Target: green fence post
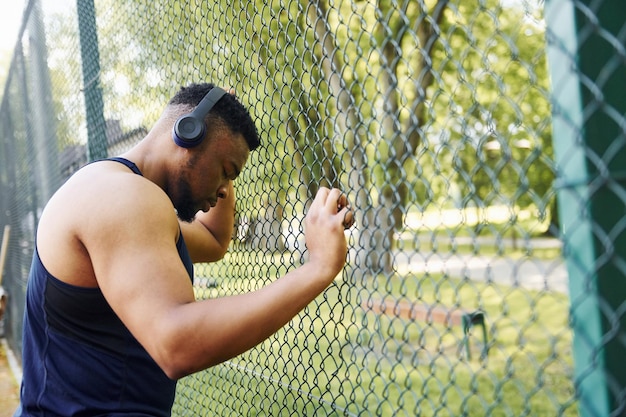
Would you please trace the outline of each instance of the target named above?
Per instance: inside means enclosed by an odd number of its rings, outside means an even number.
[[[626,315],[624,311],[626,296],[625,264],[626,254],[626,226],[624,216],[626,201],[625,177],[626,152],[623,145],[626,108],[626,76],[623,61],[623,47],[618,34],[623,30],[626,3],[621,0],[604,0],[601,4],[588,0],[552,0],[547,2],[545,12],[548,31],[550,72],[552,77],[554,124],[554,147],[560,179],[557,184],[560,216],[570,283],[571,313],[574,336],[575,383],[578,391],[579,407],[581,417],[623,415],[626,410],[623,394],[626,383],[626,367],[622,364],[626,353]]]
[[[88,157],[90,161],[107,158],[107,147],[105,121],[103,113],[103,102],[100,81],[100,62],[95,13],[95,8],[93,0],[77,0],[77,7],[81,53],[83,77],[83,85],[85,101],[88,137]]]

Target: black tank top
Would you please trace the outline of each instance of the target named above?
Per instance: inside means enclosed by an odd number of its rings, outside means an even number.
[[[94,415],[120,416],[124,415],[169,417],[175,396],[176,382],[168,378],[112,310],[99,288],[87,288],[70,285],[59,280],[47,271],[35,249],[28,282],[23,334],[23,375],[21,393],[21,404],[14,417],[53,415],[73,416]],[[181,233],[176,246],[179,254],[193,282],[193,265]],[[110,158],[127,166],[138,175],[143,175],[134,163],[122,158]]]

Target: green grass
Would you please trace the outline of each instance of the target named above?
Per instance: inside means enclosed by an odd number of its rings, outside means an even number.
[[[180,383],[174,415],[331,415],[482,416],[576,416],[572,381],[571,333],[568,327],[568,299],[561,294],[453,279],[433,274],[420,277],[382,276],[368,280],[345,278],[337,281],[307,309],[273,337],[256,348],[228,363],[187,378]],[[461,328],[378,315],[361,308],[361,303],[369,297],[403,298],[428,305],[457,306],[470,309],[479,308],[486,312],[489,331],[489,356],[480,361],[482,342],[477,331],[471,336],[472,360],[467,360],[460,349],[462,334]],[[285,261],[279,254],[250,266],[249,260],[233,263],[241,278],[221,281],[219,289],[199,290],[199,296],[212,297],[252,290],[268,283],[244,277],[281,275],[287,267],[271,267]]]
[[[173,416],[203,415],[294,416],[325,415],[455,417],[459,416],[522,417],[578,416],[573,385],[572,334],[568,324],[569,299],[563,294],[466,280],[439,274],[382,275],[370,278],[345,274],[298,316],[269,340],[229,362],[186,378],[180,382]],[[406,252],[477,255],[518,259],[525,257],[554,260],[561,256],[560,247],[540,248],[528,245],[529,239],[544,236],[548,222],[522,210],[512,211],[504,207],[482,211],[473,210],[421,213],[407,217],[408,229],[399,234],[396,249]],[[236,248],[224,260],[212,266],[208,275],[230,277],[220,280],[217,288],[197,289],[197,297],[215,297],[251,291],[266,285],[300,263],[299,255],[284,253],[271,254]],[[433,306],[485,311],[488,329],[488,357],[480,359],[484,345],[479,329],[474,328],[470,338],[471,360],[464,354],[460,327],[377,314],[362,306],[366,300],[383,298]]]

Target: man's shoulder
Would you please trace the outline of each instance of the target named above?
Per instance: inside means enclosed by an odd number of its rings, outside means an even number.
[[[133,172],[121,164],[113,162],[99,162],[85,166],[78,171],[63,185],[59,189],[49,201],[45,211],[53,213],[49,217],[57,220],[66,218],[68,225],[72,224],[76,227],[84,227],[85,222],[92,226],[102,223],[107,227],[111,227],[131,221],[137,222],[157,217],[159,221],[169,218],[176,221],[172,203],[163,190],[147,179]],[[45,215],[42,220],[46,219]]]
[[[140,175],[135,173],[125,166],[115,162],[102,161],[87,165],[76,172],[58,191],[66,198],[70,200],[85,198],[89,201],[98,200],[102,202],[125,201],[143,201],[147,200],[153,203],[160,201],[169,203],[169,199],[163,190],[154,183]]]
[[[93,275],[90,266],[95,256],[105,257],[116,251],[139,244],[144,245],[154,241],[163,240],[174,241],[178,234],[178,222],[171,202],[165,193],[155,184],[129,170],[120,164],[115,165],[98,163],[89,165],[76,172],[54,195],[49,201],[40,218],[37,234],[38,246],[42,260],[57,276],[74,278]],[[72,281],[76,286],[84,282]],[[64,262],[56,261],[65,258]]]

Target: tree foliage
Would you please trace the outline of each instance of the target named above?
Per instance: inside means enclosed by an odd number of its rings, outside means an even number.
[[[338,186],[350,191],[359,212],[360,247],[376,246],[369,253],[381,254],[380,259],[362,260],[371,271],[390,268],[394,234],[404,226],[403,218],[411,210],[426,210],[431,204],[456,206],[502,204],[539,207],[542,214],[553,198],[550,192],[553,174],[544,32],[538,10],[525,10],[518,6],[504,7],[496,0],[466,2],[459,0],[393,0],[334,2],[329,0],[245,2],[159,2],[102,0],[96,4],[107,118],[119,118],[130,128],[153,123],[168,97],[180,85],[204,79],[234,88],[256,116],[265,147],[253,154],[249,179],[252,187],[240,195],[253,208],[261,186],[267,203],[284,205],[288,217],[296,214],[321,185]],[[62,38],[67,28],[58,25],[58,36]]]

